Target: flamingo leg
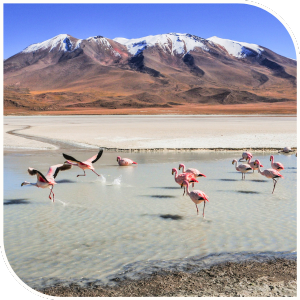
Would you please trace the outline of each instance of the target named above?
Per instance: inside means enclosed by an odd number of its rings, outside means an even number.
[[[53,191],[53,186],[51,190],[52,191],[53,197],[53,203],[55,201],[54,198],[55,200],[55,195]]]
[[[98,174],[93,170],[92,170],[97,176],[102,176]]]
[[[195,205],[196,205],[197,212],[197,216],[199,213],[198,208],[196,203]]]
[[[274,192],[277,181],[278,180],[273,179],[274,185],[274,187],[272,193],[273,195],[273,191]]]
[[[82,171],[84,171],[84,175],[77,175],[77,177],[82,176],[86,176],[86,174],[84,170]]]
[[[204,216],[205,204],[205,200],[204,202],[203,213],[203,218]]]
[[[185,187],[184,185],[184,188],[183,197],[185,193]]]
[[[192,187],[194,187],[194,181],[192,184]]]
[[[49,199],[53,201],[54,203],[54,196],[53,189],[53,185],[52,188],[50,190]],[[51,192],[53,195],[53,200],[51,197]]]

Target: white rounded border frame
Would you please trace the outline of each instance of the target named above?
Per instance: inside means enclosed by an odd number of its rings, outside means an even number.
[[[285,28],[289,34],[293,41],[296,53],[297,61],[299,56],[299,47],[296,40],[295,36],[289,26],[276,12],[264,5],[251,1],[242,0],[238,1],[215,1],[191,1],[185,4],[239,4],[250,5],[258,7],[266,11],[275,17]],[[4,223],[2,218],[1,227],[2,227],[1,246],[1,250],[2,256],[7,267],[12,276],[15,278],[18,283],[30,292],[38,296],[48,299],[56,299],[62,297],[58,297],[47,295],[37,291],[31,287],[21,280],[10,265],[5,252],[4,243]],[[139,3],[148,4],[183,4],[183,1],[147,1],[143,2],[139,1],[118,1],[114,0],[106,1],[93,1],[93,0],[88,2],[90,4],[94,3],[101,4],[117,3],[128,4],[141,4]],[[67,3],[74,4],[79,4],[84,3],[77,1],[72,1],[68,0],[63,2],[58,0],[49,2],[47,1],[42,3],[57,4]],[[22,4],[22,1],[16,1],[6,0],[5,4],[13,3],[17,3]],[[300,179],[298,175],[297,184],[300,187]],[[4,16],[3,5],[1,6],[2,16]],[[2,128],[3,126],[3,105],[2,107]],[[39,4],[42,2],[31,1],[30,3],[34,4],[35,2]],[[297,128],[299,133],[299,123],[297,120]],[[89,299],[91,297],[80,297],[85,299]],[[3,148],[3,135],[2,137],[2,150]],[[3,219],[3,204],[2,206],[2,217]],[[1,50],[3,58],[3,46]],[[2,77],[3,75],[3,63],[2,65]],[[298,64],[297,62],[297,74],[298,75]],[[297,87],[299,84],[297,76]],[[3,183],[3,172],[1,178]],[[2,196],[3,194],[3,185],[2,187]],[[66,298],[74,298],[72,297],[63,297]],[[2,95],[3,93],[3,85],[2,87]],[[297,110],[299,107],[297,102]],[[297,94],[297,101],[298,99],[298,92]],[[297,147],[298,149],[298,142]],[[3,171],[3,164],[2,169]],[[3,35],[3,29],[2,32]]]

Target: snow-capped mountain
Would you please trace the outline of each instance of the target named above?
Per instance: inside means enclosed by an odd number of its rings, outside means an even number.
[[[228,54],[238,58],[246,58],[244,57],[260,54],[264,49],[258,45],[224,39],[215,36],[207,39],[204,39],[194,35],[177,33],[168,33],[170,34],[165,34],[142,37],[143,38],[128,39],[120,37],[121,38],[114,38],[113,41],[125,45],[128,51],[132,55],[136,55],[148,48],[156,46],[163,50],[165,52],[172,55],[183,55],[198,48],[207,51],[211,51],[207,45],[208,43],[215,47],[222,47]],[[49,52],[55,49],[65,52],[70,52],[80,48],[80,43],[85,40],[74,38],[67,34],[61,34],[53,38],[40,43],[34,44],[29,46],[22,51],[22,53],[27,53],[34,52],[41,50],[49,49]],[[102,46],[114,50],[109,40],[101,36],[100,36],[86,38],[85,41],[94,42]],[[114,55],[119,56],[118,52],[113,51]]]
[[[196,48],[200,48],[206,51],[209,51],[209,49],[205,44],[205,40],[196,36],[188,34],[172,33],[164,34],[144,37],[136,39],[115,38],[114,41],[115,41],[126,46],[128,50],[132,55],[136,55],[148,47],[152,47],[156,46],[160,47],[164,51],[172,55],[176,54],[179,55],[183,55]]]
[[[39,50],[42,50],[49,49],[49,52],[53,50],[54,49],[58,48],[59,51],[64,51],[64,52],[68,51],[72,51],[78,48],[80,45],[81,40],[75,39],[70,36],[66,34],[61,34],[57,36],[55,36],[55,37],[40,43],[33,44],[29,46],[22,51],[22,53],[26,53],[35,52]]]
[[[61,34],[45,41],[31,45],[20,52],[4,61],[4,84],[12,86],[16,85],[34,90],[69,90],[83,92],[87,90],[101,92],[106,98],[102,101],[111,101],[131,106],[138,105],[142,107],[144,102],[155,103],[163,103],[167,101],[207,103],[215,102],[222,103],[242,103],[254,101],[278,101],[278,99],[296,99],[296,61],[279,55],[271,50],[259,45],[214,37],[206,39],[191,34],[169,33],[132,39],[128,39],[120,37],[111,39],[99,35],[83,39],[78,39],[67,34]],[[98,105],[106,105],[99,100]]]

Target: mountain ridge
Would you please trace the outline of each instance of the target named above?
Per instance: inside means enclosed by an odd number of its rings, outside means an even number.
[[[178,109],[178,104],[199,104],[204,103],[221,104],[292,101],[296,101],[296,61],[277,54],[271,50],[259,45],[213,37],[206,39],[191,34],[171,33],[132,39],[119,38],[109,39],[99,35],[85,39],[78,39],[67,34],[61,34],[43,42],[30,45],[20,52],[4,61],[4,86],[29,89],[31,94],[48,93],[49,97],[45,100],[39,96],[32,96],[42,102],[44,107],[68,110],[71,107],[91,107],[93,102],[98,107],[111,107],[115,109],[122,107],[144,107],[148,99],[159,99],[151,106],[156,105],[168,107],[172,101]],[[53,104],[54,99],[53,92],[66,92],[69,96],[67,103],[57,101]],[[14,88],[4,89],[5,107],[12,107],[18,102],[15,98],[12,102],[8,101],[8,94]],[[199,94],[195,96],[193,90],[199,88],[210,92],[209,97]],[[32,97],[21,104],[29,110],[36,109],[31,101]],[[86,97],[77,96],[89,93],[91,102],[79,100]],[[226,96],[226,101],[221,101],[220,88]],[[109,105],[110,100],[114,105]]]

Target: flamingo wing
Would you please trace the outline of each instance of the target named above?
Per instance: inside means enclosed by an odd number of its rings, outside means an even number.
[[[63,171],[68,170],[72,168],[72,165],[68,164],[56,164],[58,165],[54,165],[50,167],[46,176],[46,178],[50,179],[53,178],[55,179],[59,172],[59,171]]]
[[[48,182],[48,181],[44,175],[39,171],[33,168],[28,167],[30,168],[28,168],[28,173],[32,176],[37,175],[37,180],[41,182]]]
[[[208,197],[204,192],[200,191],[199,190],[198,195],[199,196],[198,200],[204,200],[208,201]]]
[[[98,159],[99,160],[103,153],[103,149],[100,149],[97,155],[95,155],[87,160],[87,162],[95,163]]]
[[[73,157],[69,155],[63,153],[62,156],[63,154],[64,158],[70,161],[81,163],[83,162],[79,161]]]
[[[277,164],[277,169],[280,168],[283,170],[284,168],[283,164],[279,162],[275,163]]]

